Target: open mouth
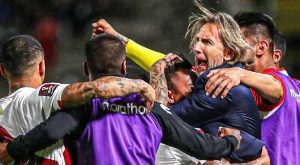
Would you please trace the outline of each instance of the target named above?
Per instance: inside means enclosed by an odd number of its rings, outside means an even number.
[[[207,70],[207,65],[208,61],[206,60],[197,60],[196,62],[196,66],[197,70],[202,72]]]

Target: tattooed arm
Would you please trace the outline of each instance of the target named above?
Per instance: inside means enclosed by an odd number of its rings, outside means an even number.
[[[62,102],[64,108],[68,108],[88,102],[94,98],[98,97],[103,98],[110,98],[127,95],[133,93],[139,93],[145,98],[148,110],[151,110],[154,102],[155,96],[153,88],[145,82],[141,80],[136,80],[118,77],[108,76],[107,77],[103,77],[96,80],[90,82],[76,83],[70,85],[65,88],[62,94]]]
[[[165,59],[162,59],[153,64],[153,65],[150,70],[150,85],[154,88],[155,92],[155,97],[156,101],[162,103],[163,105],[167,105],[168,103],[168,92],[167,83],[164,72],[165,68],[167,65],[167,63]]]
[[[174,63],[180,60],[182,60],[180,57],[171,53],[169,53],[162,59],[153,64],[153,65],[150,70],[150,85],[154,88],[156,101],[166,105],[168,104],[168,92],[167,81],[165,75],[165,68],[169,65],[174,65]]]

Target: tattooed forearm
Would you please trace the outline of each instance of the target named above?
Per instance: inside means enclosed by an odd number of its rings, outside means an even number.
[[[119,77],[107,76],[108,77],[103,77],[91,82],[77,83],[67,86],[63,92],[62,97],[63,107],[66,108],[71,107],[82,104],[88,102],[94,98],[98,97],[101,98],[111,98],[119,96],[127,95],[133,93],[140,93],[148,101],[153,103],[154,99],[154,92],[151,86],[145,82],[141,80],[135,80],[124,78]]]
[[[156,96],[156,101],[157,101],[165,105],[169,104],[168,103],[168,92],[167,83],[164,72],[166,65],[166,61],[164,60],[159,60],[153,65],[150,71],[150,77],[151,75],[150,81],[150,85],[154,88]]]

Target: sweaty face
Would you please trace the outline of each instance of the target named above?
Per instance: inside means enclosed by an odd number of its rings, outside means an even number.
[[[172,95],[174,102],[175,103],[179,101],[191,93],[194,86],[192,81],[191,76],[189,73],[190,72],[184,72],[180,70],[178,71],[177,71],[172,75],[171,80],[173,85],[173,89],[171,89],[172,93]]]
[[[198,75],[201,74],[208,69],[218,66],[224,63],[224,52],[225,50],[223,42],[221,36],[220,36],[218,27],[216,24],[208,23],[201,27],[201,28],[196,36],[197,40],[193,47],[193,51],[195,56],[195,63],[196,71]]]

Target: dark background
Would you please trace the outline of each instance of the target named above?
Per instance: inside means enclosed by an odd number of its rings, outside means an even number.
[[[57,82],[68,83],[87,80],[82,71],[82,63],[84,55],[84,45],[91,35],[91,23],[101,18],[105,18],[116,30],[143,45],[149,48],[165,53],[172,52],[185,54],[184,55],[193,62],[193,56],[189,55],[188,40],[184,38],[188,22],[188,16],[197,12],[192,0],[83,0],[0,0],[0,44],[9,37],[19,34],[30,34],[39,40],[42,44],[45,50],[46,62],[46,82]],[[299,67],[300,41],[300,0],[202,0],[207,7],[226,12],[233,15],[240,11],[259,11],[271,15],[274,19],[279,29],[287,37],[288,43],[288,50],[283,62],[283,65],[293,77],[300,79]],[[4,96],[8,93],[8,88],[5,79],[0,77],[0,97]]]

